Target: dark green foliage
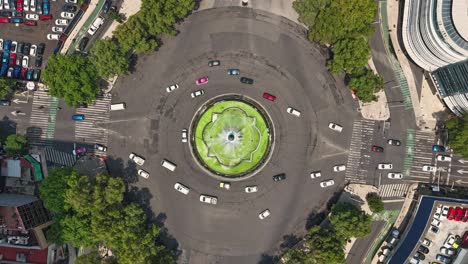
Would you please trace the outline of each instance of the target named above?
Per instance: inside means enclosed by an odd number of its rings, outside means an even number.
[[[345,263],[344,246],[344,239],[338,234],[332,231],[332,230],[320,228],[319,226],[315,226],[310,229],[308,234],[307,245],[310,250],[310,257],[317,263],[331,263],[336,264],[341,263]]]
[[[15,85],[15,81],[12,79],[8,78],[0,77],[0,99],[2,99],[6,97],[11,94]]]
[[[65,206],[65,192],[68,186],[67,183],[70,176],[77,173],[70,168],[61,169],[55,168],[50,171],[48,175],[41,183],[39,190],[40,197],[43,202],[44,206],[55,214],[60,216],[64,215],[66,211]]]
[[[91,50],[90,49],[91,57],[91,61],[94,65],[98,72],[98,73],[102,78],[107,79],[115,75],[124,75],[128,73],[129,67],[129,61],[127,55],[128,50],[123,49],[118,42],[114,39],[107,38],[105,39],[101,39],[95,42]]]
[[[7,137],[5,142],[5,146],[4,148],[8,156],[20,156],[28,153],[29,144],[25,136],[12,134]]]
[[[349,84],[350,88],[355,90],[358,97],[364,103],[378,100],[374,93],[376,93],[383,89],[384,83],[384,79],[380,76],[375,74],[373,71],[366,69],[363,74],[352,77]]]
[[[383,211],[384,209],[384,205],[381,199],[378,195],[377,193],[369,193],[366,198],[368,204],[371,211],[375,213],[378,213]]]
[[[124,50],[134,50],[138,53],[143,53],[153,51],[158,47],[157,43],[154,36],[150,35],[148,29],[147,25],[143,24],[141,17],[138,15],[141,13],[137,13],[137,15],[134,15],[129,18],[126,23],[119,25],[115,31],[114,30],[114,35]]]
[[[329,61],[328,66],[331,72],[335,74],[341,74],[343,71],[347,73],[353,73],[358,74],[362,72],[366,65],[371,55],[371,51],[368,44],[368,40],[364,38],[358,38],[356,39],[343,39],[338,41],[333,47],[333,58]]]
[[[351,204],[347,203],[338,203],[332,206],[331,214],[329,218],[337,234],[341,239],[345,240],[352,237],[359,238],[367,236],[371,231],[371,225],[372,221],[370,217]]]
[[[468,158],[468,115],[466,114],[461,118],[455,117],[448,120],[445,124],[448,131],[448,143],[455,153],[462,155],[464,158]]]

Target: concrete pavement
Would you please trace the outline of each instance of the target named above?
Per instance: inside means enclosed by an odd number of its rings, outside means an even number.
[[[140,10],[141,6],[141,0],[123,0],[119,10],[117,11],[122,14],[126,17],[126,19],[135,14]],[[113,32],[120,23],[114,20],[111,24],[107,29],[102,38],[111,37],[113,36]]]

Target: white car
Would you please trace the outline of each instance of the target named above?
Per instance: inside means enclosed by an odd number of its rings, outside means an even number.
[[[56,19],[55,24],[58,26],[64,26],[68,25],[68,20],[64,19]]]
[[[437,160],[440,161],[444,161],[448,162],[452,160],[453,159],[449,156],[445,155],[437,155]]]
[[[286,112],[297,117],[300,117],[301,113],[301,112],[291,107],[288,107],[286,111],[288,111]]]
[[[220,188],[229,190],[231,185],[229,182],[220,182],[219,185]]]
[[[424,165],[422,168],[423,171],[428,172],[436,172],[436,167],[429,165]]]
[[[333,171],[338,172],[344,171],[346,170],[346,166],[343,164],[341,165],[337,165],[333,167]]]
[[[26,16],[25,16],[27,20],[32,20],[36,21],[39,20],[39,15],[35,14],[26,14]]]
[[[398,173],[390,172],[388,174],[388,178],[391,179],[401,179],[403,178],[403,174],[402,173]]]
[[[103,145],[95,143],[97,144],[94,145],[95,149],[96,149],[100,151],[106,152],[107,151],[107,147]]]
[[[47,39],[50,40],[59,40],[60,36],[59,34],[47,34]]]
[[[260,217],[258,218],[262,220],[264,219],[271,215],[271,211],[270,213],[269,209],[267,209],[265,210],[260,213],[258,217]]]
[[[102,17],[97,17],[94,21],[90,27],[87,32],[88,32],[89,35],[94,35],[100,27],[104,22],[104,18]]]
[[[174,189],[186,195],[188,194],[190,190],[189,188],[185,186],[180,183],[176,183],[174,186]]]
[[[448,215],[449,207],[447,206],[443,206],[442,209],[442,214],[441,212],[442,216],[446,217]]]
[[[37,45],[32,45],[30,49],[30,51],[29,55],[32,56],[36,56],[37,50]]]
[[[319,171],[315,171],[317,172],[312,172],[311,171],[310,176],[312,179],[316,178],[321,177],[321,172]]]
[[[60,33],[64,32],[64,28],[55,26],[52,27],[52,32],[56,33]]]
[[[148,179],[150,174],[146,171],[141,169],[138,170],[138,175],[142,176],[143,178]]]
[[[4,9],[10,9],[10,6],[8,0],[5,0],[4,3]]]
[[[77,4],[78,0],[65,0],[66,3]]]
[[[187,143],[188,139],[188,130],[186,129],[182,129],[182,141],[183,143]]]
[[[0,50],[3,50],[3,43],[4,43],[3,39],[0,39]],[[1,2],[0,3],[1,5]],[[0,0],[0,1],[1,1],[1,0]]]
[[[433,242],[430,240],[426,238],[425,238],[422,243],[424,246],[429,247],[433,245]]]
[[[383,170],[393,169],[393,165],[390,163],[381,163],[379,164],[378,165],[378,169]]]
[[[451,248],[455,242],[456,240],[454,235],[453,234],[449,234],[445,241],[444,242],[444,247]]]
[[[30,3],[30,10],[33,12],[37,11],[36,10],[36,0],[31,0]]]
[[[28,0],[24,0],[23,3],[23,10],[25,11],[29,11],[29,5]],[[28,19],[27,16],[26,14],[26,19]]]
[[[440,227],[441,222],[440,221],[436,219],[432,219],[431,225],[435,226]]]
[[[329,123],[328,127],[333,130],[338,132],[342,132],[343,128],[343,127],[335,123],[331,123],[333,122]]]
[[[258,187],[256,186],[249,186],[245,187],[245,192],[248,193],[254,193],[258,191]]]
[[[27,56],[23,56],[22,63],[22,67],[23,67],[27,68],[29,65],[29,57]]]
[[[455,254],[456,252],[456,251],[450,248],[442,247],[441,247],[440,251],[442,254],[450,256]]]
[[[130,160],[134,161],[137,165],[143,166],[143,165],[145,161],[145,159],[143,159],[143,158],[139,156],[134,153],[131,153],[129,156]]]
[[[74,13],[66,12],[61,12],[61,17],[67,19],[73,19],[75,15]]]
[[[179,88],[179,85],[178,84],[174,84],[169,86],[166,88],[166,91],[169,93]]]
[[[17,52],[17,48],[18,44],[16,41],[13,41],[11,44],[10,48],[10,52],[12,53],[16,53]]]
[[[322,181],[320,184],[321,187],[323,188],[328,187],[334,185],[334,180],[329,180],[325,181]]]
[[[196,91],[191,93],[191,97],[194,98],[200,96],[204,94],[204,90],[198,90]]]
[[[217,204],[217,198],[212,196],[204,195],[200,195],[200,198],[199,198],[201,202],[206,203],[213,204]]]

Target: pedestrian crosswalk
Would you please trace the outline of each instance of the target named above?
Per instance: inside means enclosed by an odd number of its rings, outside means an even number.
[[[76,156],[75,156],[71,153],[64,152],[56,149],[52,147],[46,147],[45,146],[44,151],[48,166],[63,166],[70,167],[74,165],[76,161]]]
[[[386,197],[405,197],[409,190],[410,185],[408,184],[384,184],[379,186],[378,195],[383,198]]]
[[[418,131],[411,130],[407,134],[405,155],[404,172],[405,178],[415,181],[429,182],[433,176],[433,173],[421,171],[424,165],[434,165],[433,157],[432,146],[435,140],[435,136],[433,133],[429,133]]]
[[[33,101],[30,120],[30,126],[27,131],[27,138],[31,145],[52,145],[52,141],[54,137],[55,129],[55,118],[57,113],[58,99],[50,96],[47,92],[38,90],[34,92]]]
[[[367,168],[370,163],[370,155],[367,153],[371,146],[374,132],[375,125],[375,121],[371,120],[356,120],[353,125],[353,129],[350,146],[345,177],[346,180],[352,183],[358,183],[365,184],[367,181],[368,170]]]
[[[75,141],[80,142],[86,144],[93,144],[98,143],[103,145],[107,145],[108,139],[108,130],[101,126],[110,120],[110,107],[111,97],[98,97],[94,105],[90,105],[86,108],[77,108],[77,114],[81,114],[85,116],[85,120],[76,122],[75,131]],[[93,148],[90,148],[87,152],[99,152]],[[106,154],[100,152],[95,154],[104,155]]]

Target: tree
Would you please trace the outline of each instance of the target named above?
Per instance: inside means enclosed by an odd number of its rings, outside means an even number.
[[[98,72],[98,73],[102,78],[107,79],[115,75],[124,75],[128,73],[129,69],[129,61],[127,55],[128,50],[123,49],[119,43],[115,39],[105,38],[106,39],[97,40],[94,44],[91,50],[91,61],[94,65]]]
[[[360,38],[362,37],[356,39],[348,38],[340,40],[333,46],[333,55],[332,59],[328,63],[328,67],[332,73],[337,74],[341,74],[343,70],[347,73],[354,73],[358,74],[362,72],[366,65],[371,54],[371,51],[366,38]]]
[[[293,2],[293,7],[295,10],[299,15],[299,16],[298,20],[309,28],[313,28],[315,24],[315,20],[317,17],[320,11],[324,9],[329,4],[331,0],[297,0]]]
[[[383,211],[384,209],[384,205],[381,199],[378,195],[377,193],[369,193],[366,198],[368,204],[371,211],[375,213],[378,213]]]
[[[12,87],[14,87],[15,83],[16,82],[12,79],[8,79],[3,77],[0,77],[0,98],[4,98],[11,94],[13,90]]]
[[[359,238],[367,236],[371,231],[371,218],[367,215],[351,204],[347,203],[338,203],[333,205],[331,210],[331,214],[329,218],[337,234],[344,239],[347,239],[353,237]]]
[[[288,264],[315,264],[315,262],[312,257],[308,253],[303,250],[299,249],[294,249],[290,250],[282,257],[283,263]]]
[[[4,148],[7,154],[11,156],[18,156],[22,155],[27,154],[29,146],[29,144],[25,136],[12,134],[7,137],[5,142],[5,146]]]
[[[337,234],[331,230],[327,229],[323,229],[318,226],[314,226],[309,230],[306,244],[310,251],[310,255],[311,259],[315,261],[315,263],[331,263],[335,264],[340,263],[345,263],[345,259],[343,245],[343,239],[339,238],[339,234]]]
[[[98,241],[96,238],[91,229],[91,217],[85,215],[71,214],[67,214],[60,222],[63,229],[63,237],[65,241],[69,241],[76,247],[86,246],[85,247],[94,245]]]
[[[165,0],[161,1],[157,0],[143,0],[141,11],[142,9],[141,16],[142,20],[148,28],[150,34],[153,35],[165,34],[168,35],[175,35],[176,32],[173,26],[176,22],[183,18],[194,8],[195,4],[195,0]]]
[[[382,77],[374,73],[373,71],[366,69],[363,74],[352,77],[349,84],[350,88],[355,90],[358,98],[363,102],[367,102],[376,101],[377,99],[376,93],[383,89],[384,81]]]
[[[99,90],[97,82],[98,78],[98,74],[94,66],[87,57],[83,57],[77,54],[65,55],[59,53],[51,56],[48,60],[48,65],[44,71],[42,79],[48,85],[50,90],[49,93],[53,96],[64,98],[67,105],[72,106],[85,103],[90,104],[95,101]]]
[[[455,153],[462,155],[464,158],[468,158],[468,114],[464,114],[462,118],[454,117],[446,121],[445,125],[448,131],[448,143]]]
[[[135,15],[131,16],[126,23],[119,25],[114,32],[114,35],[124,50],[134,50],[138,53],[143,53],[152,51],[156,49],[158,45],[154,37],[150,35],[148,31],[148,27],[144,24],[139,16],[140,12]]]
[[[49,243],[53,243],[57,245],[61,245],[65,243],[65,240],[63,236],[63,229],[60,223],[60,219],[58,217],[55,222],[51,225],[48,228],[46,232],[46,239]]]
[[[377,3],[373,0],[337,0],[329,1],[323,9],[325,1],[321,0],[309,0],[306,6],[311,8],[306,9],[301,16],[308,21],[312,20],[308,16],[313,17],[319,8],[318,14],[313,21],[313,26],[309,28],[309,39],[324,44],[333,44],[342,39],[364,37],[365,40],[371,35],[374,29],[371,23],[374,21],[378,7]],[[310,15],[304,15],[305,12]]]
[[[40,185],[39,190],[40,197],[45,207],[57,215],[64,215],[66,211],[65,208],[65,193],[67,189],[68,185],[67,183],[70,176],[78,173],[70,168],[54,168],[49,172],[48,176],[44,178]]]

